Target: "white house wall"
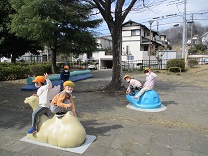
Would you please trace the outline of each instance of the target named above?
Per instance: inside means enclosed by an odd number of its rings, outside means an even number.
[[[130,55],[134,56],[134,60],[138,60],[142,58],[142,53],[140,53],[140,44],[138,44],[138,41],[132,41],[128,40],[130,41],[123,41],[122,46],[123,55],[124,54],[128,55],[127,54],[127,46],[128,48],[128,54],[132,54]]]
[[[178,52],[176,51],[169,51],[171,50],[165,51],[166,50],[162,51],[159,51],[158,54],[159,58],[162,59],[162,65],[163,63],[162,68],[162,69],[166,69],[166,65],[163,64],[167,64],[167,61],[171,59],[180,58],[181,58],[182,55]]]

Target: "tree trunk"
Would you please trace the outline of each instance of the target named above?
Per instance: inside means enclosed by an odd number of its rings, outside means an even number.
[[[122,33],[121,29],[122,28],[118,29],[112,28],[114,29],[111,29],[112,42],[113,58],[112,76],[112,79],[110,85],[111,88],[117,91],[119,91],[123,88],[122,77],[122,72],[121,55],[121,47],[122,43],[121,38],[121,33]]]
[[[51,60],[52,58],[52,73],[58,73],[59,70],[57,66],[56,65],[56,58],[57,50],[57,46],[58,45],[54,44],[54,48],[51,48],[52,52],[51,58],[52,56]]]
[[[11,62],[12,63],[16,63],[16,59],[17,57],[16,53],[12,53]]]

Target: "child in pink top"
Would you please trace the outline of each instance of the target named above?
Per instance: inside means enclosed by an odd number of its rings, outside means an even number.
[[[123,77],[124,81],[125,79],[128,84],[129,82],[129,85],[126,91],[126,94],[131,94],[129,95],[133,96],[135,95],[135,91],[138,90],[140,90],[142,88],[142,84],[137,80],[130,77],[130,75],[126,75]]]
[[[146,80],[145,84],[144,84],[142,89],[140,90],[139,94],[134,97],[136,99],[138,99],[145,91],[152,90],[154,86],[154,79],[157,75],[150,70],[149,68],[145,68],[144,72],[146,75]]]

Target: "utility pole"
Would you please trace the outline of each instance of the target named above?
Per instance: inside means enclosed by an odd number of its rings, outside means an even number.
[[[129,46],[127,44],[126,49],[127,56],[128,66],[128,71],[129,69]]]
[[[186,45],[186,0],[184,0],[184,9],[183,22],[183,33],[182,46],[182,60],[184,58]]]
[[[150,38],[149,43],[150,41],[149,46],[149,51],[148,55],[149,55],[148,67],[150,68],[150,63],[151,51],[152,41],[152,37],[151,33],[152,35],[151,26],[154,21],[155,20],[151,20],[147,22],[150,24]]]
[[[193,14],[192,14],[191,27],[191,50],[192,48],[192,44],[193,32]]]

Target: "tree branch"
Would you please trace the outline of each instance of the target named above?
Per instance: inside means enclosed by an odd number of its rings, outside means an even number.
[[[132,0],[128,7],[126,9],[124,13],[123,12],[122,20],[122,24],[128,14],[129,13],[136,2],[138,0]]]
[[[118,2],[117,0],[115,11],[115,19],[116,23],[121,21],[123,24],[122,19],[122,8],[124,4],[125,0],[119,0]]]

